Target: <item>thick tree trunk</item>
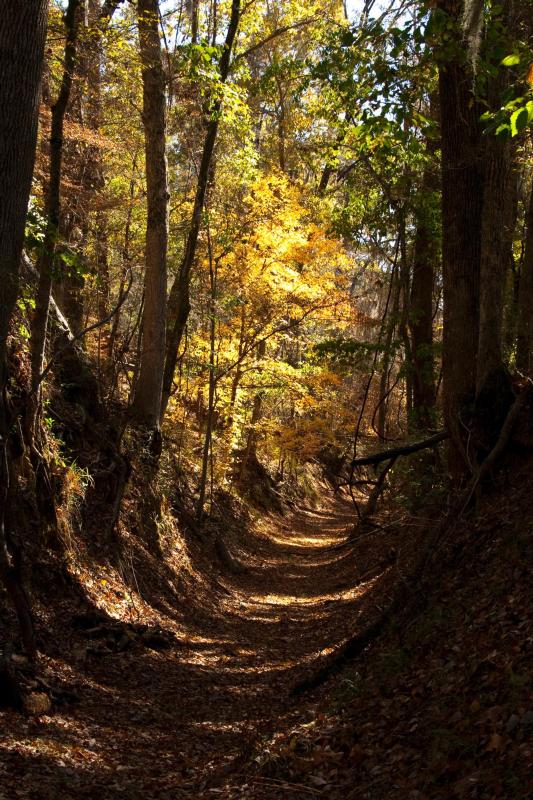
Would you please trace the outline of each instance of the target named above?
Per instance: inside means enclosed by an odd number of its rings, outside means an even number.
[[[6,382],[6,347],[9,322],[18,295],[18,276],[23,244],[25,222],[34,164],[36,143],[39,100],[47,16],[47,0],[35,0],[22,3],[18,0],[5,0],[0,17],[0,70],[2,77],[0,85],[0,181],[1,188],[0,219],[0,404],[2,404]]]
[[[520,278],[518,308],[518,328],[516,358],[516,365],[519,370],[529,376],[533,378],[533,187],[532,185],[526,219],[527,229],[524,254]]]
[[[212,105],[204,143],[193,210],[183,259],[179,273],[175,280],[170,293],[168,307],[169,324],[167,332],[165,364],[164,369],[161,417],[164,415],[170,396],[179,349],[190,310],[190,277],[195,257],[207,190],[211,177],[212,160],[216,142],[223,99],[216,99]],[[229,73],[231,55],[240,17],[240,0],[232,0],[231,14],[223,52],[220,61],[220,83],[225,84]]]
[[[458,480],[468,468],[466,444],[465,408],[473,402],[476,385],[477,351],[479,336],[479,288],[483,191],[483,164],[481,152],[480,110],[472,92],[473,80],[465,52],[458,47],[453,56],[444,60],[439,66],[439,80],[442,162],[443,291],[444,308],[443,355],[443,386],[445,421],[451,436],[451,445],[449,453],[449,471]],[[460,7],[452,0],[440,0],[439,7],[455,21],[457,38],[461,35],[459,28]]]
[[[504,292],[507,271],[509,266],[509,252],[514,230],[509,230],[509,205],[512,201],[512,163],[510,142],[495,136],[487,136],[485,147],[485,174],[480,265],[480,306],[478,360],[476,382],[477,395],[491,382],[493,377],[503,369],[503,354],[502,335]],[[494,105],[497,105],[505,88],[506,80],[499,79],[494,88]]]
[[[165,82],[159,34],[158,0],[138,0],[139,41],[142,65],[143,95],[143,121],[145,134],[146,184],[147,201],[146,264],[144,291],[144,308],[142,320],[142,343],[139,372],[134,401],[134,413],[137,419],[149,428],[158,429],[160,421],[165,349],[168,225],[168,206],[169,198],[167,180]]]
[[[507,264],[504,307],[503,330],[502,338],[503,342],[504,359],[508,363],[515,347],[517,331],[520,275],[520,268],[523,257],[523,250],[520,258],[516,258],[513,250],[514,234],[517,225],[518,215],[518,204],[519,172],[517,168],[516,151],[512,144],[512,166],[510,180],[510,196],[506,206],[507,218],[503,221],[510,233],[508,240]]]
[[[0,462],[0,577],[6,588],[16,610],[26,651],[32,659],[35,654],[35,643],[30,606],[13,565],[6,528],[6,513],[10,497],[8,459],[8,439],[11,426],[6,395],[8,375],[7,368],[7,340],[10,321],[18,294],[18,278],[23,246],[25,222],[33,172],[36,144],[39,101],[47,18],[47,0],[5,0],[0,15],[0,162]]]

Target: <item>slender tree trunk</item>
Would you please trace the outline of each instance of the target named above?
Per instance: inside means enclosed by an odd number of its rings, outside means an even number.
[[[438,248],[432,215],[432,199],[438,187],[438,179],[435,166],[431,161],[432,152],[428,152],[429,160],[424,169],[420,194],[415,217],[416,230],[415,235],[409,318],[409,326],[412,342],[413,427],[417,430],[427,430],[434,422],[435,392],[434,357],[433,348],[433,291]]]
[[[36,651],[31,610],[13,563],[6,527],[9,498],[12,491],[9,486],[9,436],[11,425],[6,394],[8,377],[7,362],[7,340],[10,321],[17,300],[19,268],[23,248],[24,230],[35,157],[39,102],[47,19],[47,0],[5,0],[0,15],[0,163],[0,422],[0,578],[4,584],[16,610],[26,651],[30,659],[35,656]]]
[[[527,231],[526,236],[524,254],[520,278],[518,308],[518,328],[516,358],[517,368],[526,375],[533,377],[533,186],[531,187],[529,202],[526,218]]]
[[[442,162],[443,293],[444,304],[443,357],[443,392],[446,424],[451,436],[451,446],[449,452],[449,471],[455,479],[459,479],[467,469],[465,409],[474,399],[476,384],[477,352],[479,336],[479,289],[483,187],[483,164],[480,144],[481,138],[479,119],[481,111],[472,93],[473,78],[463,48],[457,48],[451,57],[446,58],[439,66],[439,80]],[[461,37],[459,22],[460,6],[453,0],[440,0],[439,6],[455,23],[456,37]]]
[[[246,322],[246,306],[242,302],[241,309],[239,336],[237,364],[231,385],[229,404],[229,425],[230,431],[233,426],[233,419],[238,390],[242,374],[242,366],[241,362],[244,349],[244,345]]]
[[[276,83],[278,91],[278,107],[277,112],[278,132],[278,152],[279,166],[282,172],[286,172],[286,130],[285,132],[286,124],[285,99],[283,85],[278,73],[276,73]]]
[[[160,422],[165,343],[167,275],[168,217],[169,196],[167,183],[165,83],[159,34],[158,0],[138,0],[138,17],[143,89],[143,121],[145,133],[146,187],[147,196],[146,261],[144,292],[145,301],[142,322],[142,345],[139,372],[134,401],[134,413],[138,420],[151,429],[158,429]]]
[[[402,207],[399,211],[399,233],[400,239],[399,272],[402,298],[401,311],[398,323],[398,331],[404,345],[404,361],[407,365],[404,382],[405,386],[405,405],[406,427],[408,428],[412,420],[413,398],[413,355],[408,323],[411,310],[411,272],[407,252],[406,221],[406,211]],[[398,428],[400,425],[401,399],[398,404]]]
[[[122,300],[125,291],[126,283],[126,276],[131,264],[131,254],[130,250],[131,240],[131,231],[135,190],[135,176],[137,168],[137,154],[133,156],[132,169],[129,186],[129,200],[124,231],[124,237],[121,254],[122,258],[122,275],[120,280],[118,296],[118,301]],[[112,361],[121,319],[121,309],[119,309],[112,322],[108,346],[108,355]]]
[[[50,140],[50,167],[49,182],[46,200],[46,211],[47,221],[42,254],[38,261],[39,278],[37,290],[35,313],[32,321],[31,340],[31,385],[33,398],[29,425],[33,431],[34,418],[39,404],[40,386],[40,376],[43,368],[56,246],[59,228],[61,204],[61,184],[63,149],[63,134],[64,120],[71,89],[76,59],[78,24],[78,8],[81,0],[70,0],[64,17],[66,36],[62,81],[58,97],[52,108]]]
[[[166,353],[163,382],[163,392],[161,416],[165,413],[171,391],[178,353],[190,310],[190,277],[195,258],[207,190],[210,181],[212,160],[217,137],[220,115],[222,107],[222,99],[216,99],[210,108],[210,120],[208,124],[203,149],[193,210],[183,259],[179,273],[175,280],[170,293],[168,307],[169,324],[167,330]],[[240,17],[240,0],[232,0],[231,15],[223,51],[220,62],[220,80],[223,85],[226,81],[229,73],[231,55]]]
[[[190,9],[191,25],[191,43],[195,45],[198,43],[199,10],[199,0],[189,0],[187,5]]]
[[[398,321],[400,302],[401,284],[398,265],[394,265],[391,277],[391,282],[393,286],[393,303],[390,316],[386,321],[386,325],[385,338],[383,344],[383,359],[382,359],[377,412],[377,423],[376,432],[381,442],[387,439],[388,390],[392,356],[392,344]]]
[[[210,242],[209,243],[210,281],[210,352],[209,375],[208,406],[203,453],[201,476],[197,509],[197,519],[201,523],[204,508],[210,452],[212,448],[212,436],[215,405],[216,375],[216,315],[217,275],[217,265],[213,261]]]
[[[263,399],[263,391],[257,391],[254,397],[250,425],[248,433],[246,446],[243,455],[240,467],[240,480],[244,478],[251,455],[255,456],[256,452],[258,436],[257,431],[257,425],[261,418]],[[263,360],[266,352],[266,340],[261,340],[258,345],[257,350],[257,355],[259,361]]]
[[[77,52],[76,77],[67,110],[67,118],[97,134],[100,128],[102,112],[102,94],[103,32],[109,21],[102,11],[101,0],[85,0],[85,4],[79,8],[79,28]],[[101,147],[97,142],[67,141],[64,151],[65,169],[69,175],[74,175],[78,190],[70,192],[67,202],[63,204],[60,226],[61,238],[68,242],[76,232],[76,247],[80,257],[85,250],[91,231],[91,212],[104,185],[104,172]],[[60,292],[62,308],[74,332],[78,333],[84,326],[84,278],[77,270],[66,269],[55,287],[56,298]],[[96,256],[95,270],[98,283],[98,301],[97,314],[101,320],[108,312],[108,292],[109,280],[107,260],[106,216],[98,210],[93,228]],[[99,329],[99,338],[106,332]]]

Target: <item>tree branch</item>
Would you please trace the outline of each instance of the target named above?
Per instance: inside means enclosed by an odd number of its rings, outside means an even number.
[[[238,61],[247,57],[257,50],[261,48],[271,41],[288,32],[318,21],[319,17],[308,17],[289,25],[287,25],[277,29],[259,42],[240,53],[235,56],[232,66]]]
[[[108,315],[87,327],[74,336],[67,336],[67,342],[57,348],[50,358],[47,365],[39,376],[39,380],[38,385],[40,385],[51,369],[53,364],[57,358],[63,351],[90,332],[101,327],[111,320],[119,310],[127,298],[133,282],[133,277],[130,269],[129,284],[116,305]]]
[[[125,0],[105,0],[100,11],[99,17],[102,22],[108,22],[111,18],[117,9]]]
[[[449,437],[448,431],[443,430],[426,439],[409,445],[391,449],[367,456],[357,458],[352,461],[352,466],[357,466],[374,465],[380,463],[385,460],[394,459],[403,455],[408,455],[426,448],[432,447]]]

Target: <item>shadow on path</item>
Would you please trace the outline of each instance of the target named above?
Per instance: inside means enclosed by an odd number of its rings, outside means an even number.
[[[49,666],[80,694],[79,705],[61,708],[52,717],[30,722],[7,712],[0,713],[0,797],[52,800],[76,798],[125,799],[222,797],[210,789],[261,746],[261,738],[283,725],[283,717],[296,705],[290,690],[304,677],[314,672],[333,649],[352,635],[388,590],[390,569],[383,566],[383,555],[390,543],[385,535],[377,553],[366,542],[351,546],[347,532],[353,521],[353,505],[337,498],[318,510],[302,509],[289,518],[264,518],[239,546],[236,556],[248,568],[243,575],[204,576],[180,594],[169,582],[156,604],[162,626],[175,634],[175,644],[163,652],[133,646],[125,651],[90,657],[78,664],[67,647],[60,657],[49,659]]]

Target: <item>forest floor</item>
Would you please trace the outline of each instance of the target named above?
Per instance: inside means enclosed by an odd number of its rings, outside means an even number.
[[[84,594],[75,608],[69,595],[55,611],[40,607],[44,675],[53,684],[61,684],[66,694],[51,714],[30,718],[10,710],[0,710],[0,800],[84,798],[141,800],[191,798],[270,800],[277,798],[349,798],[427,800],[438,798],[531,798],[533,703],[531,690],[533,627],[531,615],[533,500],[520,476],[497,502],[498,522],[491,507],[465,528],[454,564],[415,618],[394,625],[356,661],[346,664],[313,690],[302,690],[304,682],[334,661],[341,645],[380,616],[394,585],[407,573],[410,560],[431,520],[387,521],[387,527],[350,542],[354,507],[344,499],[328,497],[317,509],[301,508],[288,517],[264,516],[245,532],[226,538],[233,558],[241,567],[229,571],[204,554],[199,542],[190,546],[167,542],[156,559],[132,543],[121,573],[102,561],[97,570],[83,567],[80,553],[73,575]]]

